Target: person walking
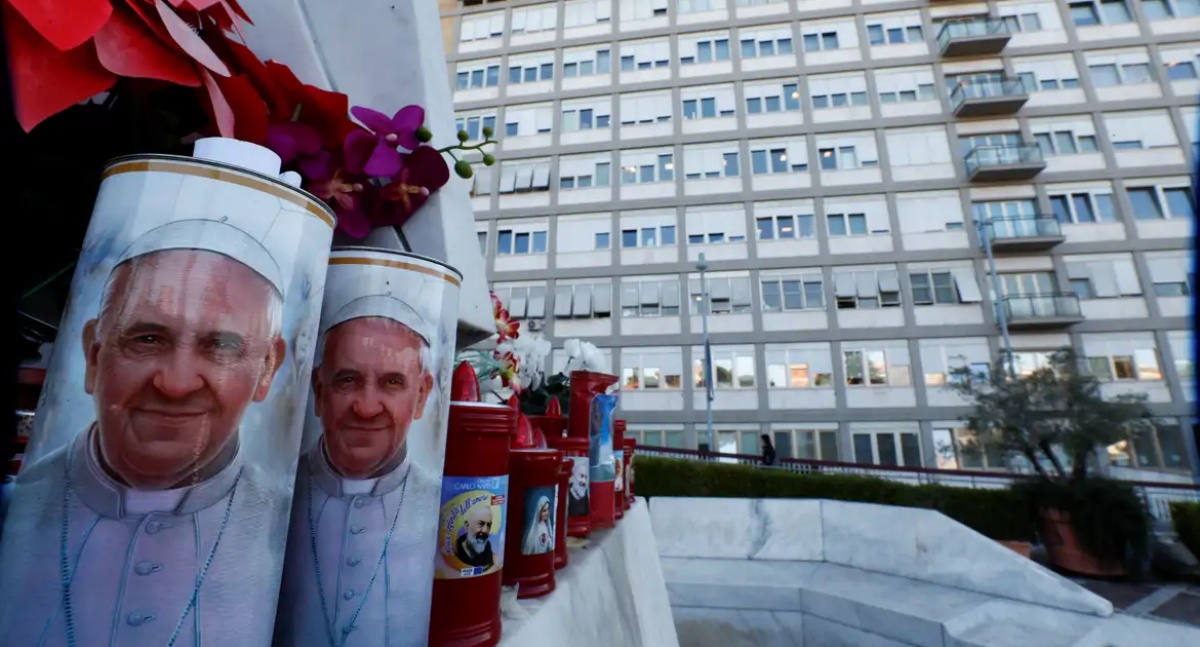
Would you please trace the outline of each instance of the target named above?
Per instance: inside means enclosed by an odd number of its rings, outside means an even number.
[[[765,433],[761,434],[762,448],[762,464],[765,466],[774,466],[776,463],[776,451],[768,434]]]

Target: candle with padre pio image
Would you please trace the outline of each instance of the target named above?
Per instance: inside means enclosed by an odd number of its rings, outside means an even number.
[[[439,508],[451,369],[456,336],[459,272],[439,262],[407,253],[363,247],[337,247],[331,252],[320,330],[312,375],[312,414],[297,472],[286,559],[276,622],[275,647],[323,647],[347,645],[426,647],[434,568],[428,557],[434,550]]]
[[[72,283],[70,301],[60,325],[25,463],[15,485],[0,544],[0,618],[5,644],[56,647],[176,647],[265,646],[270,645],[294,473],[334,219],[325,203],[279,179],[280,159],[266,148],[234,140],[210,139],[196,142],[195,157],[141,156],[115,159],[107,165]]]

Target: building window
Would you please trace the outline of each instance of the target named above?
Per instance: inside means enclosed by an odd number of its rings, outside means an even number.
[[[640,390],[678,390],[682,388],[681,358],[677,349],[673,351],[656,351],[638,352],[632,349],[623,351],[621,356],[622,368],[622,388]]]
[[[878,23],[867,25],[868,40],[871,46],[923,42],[924,38],[922,27],[918,25],[893,27]]]
[[[594,250],[607,250],[611,248],[611,232],[596,232],[594,238]]]
[[[1130,354],[1112,354],[1087,357],[1087,363],[1090,373],[1098,380],[1103,382],[1126,381],[1162,381],[1162,375],[1157,350],[1153,348],[1141,348],[1135,350]]]
[[[730,57],[728,38],[716,38],[696,41],[692,43],[682,44],[681,48],[691,52],[694,43],[695,55],[681,55],[680,60],[681,65],[701,64],[722,61],[728,61]]]
[[[766,359],[768,387],[773,389],[832,388],[833,384],[832,368],[828,344],[820,344],[810,348],[768,348],[765,353]]]
[[[636,153],[630,152],[622,156],[621,181],[622,185],[644,184],[674,181],[674,165],[672,153]]]
[[[493,114],[488,116],[476,116],[460,118],[456,119],[456,132],[460,132],[464,131],[468,133],[468,141],[473,141],[481,138],[483,129],[488,128],[494,132],[496,125],[496,118]]]
[[[1181,18],[1195,16],[1200,16],[1200,0],[1143,0],[1142,8],[1147,20],[1152,21],[1166,20],[1177,17]]]
[[[870,234],[867,224],[866,215],[861,213],[851,214],[828,214],[826,215],[829,236],[834,237],[857,236],[864,236]]]
[[[707,277],[704,286],[699,278],[689,280],[689,289],[692,305],[691,315],[700,315],[704,307],[704,295],[703,290],[707,289],[709,299],[708,314],[715,315],[751,312],[751,294],[749,277]]]
[[[824,310],[823,276],[819,273],[762,277],[760,282],[763,312],[797,311],[818,309]]]
[[[1037,132],[1033,133],[1035,141],[1044,156],[1067,155],[1098,152],[1097,140],[1094,134],[1082,135],[1076,135],[1072,130],[1058,130],[1050,132]]]
[[[818,148],[820,167],[822,171],[853,170],[860,168],[877,167],[878,160],[860,160],[855,146],[840,146],[841,147]]]
[[[804,460],[839,461],[838,434],[837,430],[774,430],[772,433],[777,455],[782,458],[792,458]]]
[[[779,174],[793,172],[806,172],[809,164],[801,159],[789,159],[788,150],[785,146],[751,150],[751,161],[752,173],[756,175]]]
[[[592,165],[592,173],[587,173],[585,169],[588,165],[584,163],[566,164],[568,162],[577,160],[560,160],[560,165],[567,166],[581,171],[575,174],[560,176],[560,190],[582,189],[600,187],[608,187],[611,183],[611,162],[597,162]]]
[[[901,303],[898,276],[895,270],[861,270],[857,271],[838,271],[833,273],[836,304],[837,309],[873,309],[881,307],[898,307]]]
[[[752,349],[725,349],[718,347],[712,347],[712,363],[714,378],[714,390],[740,389],[751,389],[755,387],[755,357]],[[703,350],[693,350],[694,360],[694,387],[701,389],[705,389]]]
[[[1146,220],[1185,218],[1195,218],[1195,206],[1192,200],[1191,190],[1187,187],[1164,187],[1152,186],[1126,189],[1135,219]]]
[[[486,256],[487,242],[488,235],[486,231],[477,232],[477,236],[481,254]]]
[[[874,433],[852,433],[855,462],[863,464],[873,464],[889,466],[921,467],[921,453],[918,433],[902,432],[876,432]]]
[[[594,52],[587,52],[581,56],[577,54],[573,56],[576,60],[569,61],[563,60],[563,78],[570,78],[611,73],[611,51],[607,49],[601,49]],[[564,59],[568,56],[565,52]]]
[[[814,218],[813,214],[799,214],[797,215],[780,215],[760,217],[756,218],[756,230],[758,240],[777,240],[815,238]]]
[[[1073,193],[1049,196],[1052,211],[1056,220],[1063,224],[1080,224],[1100,222],[1114,222],[1116,217],[1114,204],[1111,193],[1087,192],[1073,192]]]
[[[986,442],[970,429],[962,428],[933,428],[932,434],[938,469],[965,469],[969,470],[1002,469],[1006,468],[1002,452],[995,444]]]
[[[1070,16],[1075,26],[1082,27],[1086,26],[1118,24],[1132,22],[1133,18],[1129,8],[1124,0],[1086,0],[1078,2],[1069,3]]]
[[[456,76],[456,89],[460,90],[477,89],[487,87],[496,87],[499,82],[499,75],[500,69],[499,65],[493,65],[482,68],[458,72]]]
[[[606,319],[611,317],[611,284],[607,283],[556,285],[555,290],[554,317],[558,319]]]
[[[834,50],[840,47],[837,31],[827,31],[818,33],[806,34],[803,37],[804,49],[807,52],[813,52],[827,50]]]
[[[621,283],[621,304],[623,317],[639,317],[678,316],[680,312],[680,288],[678,279],[652,279],[628,280]]]
[[[1110,63],[1088,65],[1088,69],[1094,85],[1098,87],[1109,87],[1121,85],[1140,84],[1153,82],[1149,63],[1126,63],[1122,64]]]
[[[836,108],[867,104],[867,96],[865,91],[857,91],[853,92],[841,92],[829,94],[812,95],[813,109]]]
[[[1155,428],[1136,435],[1108,447],[1110,463],[1116,466],[1155,469],[1175,469],[1184,470],[1188,469],[1187,455],[1180,426],[1172,422],[1159,421]]]
[[[790,55],[794,53],[792,39],[789,35],[773,38],[769,37],[761,38],[744,38],[740,40],[741,58],[755,58],[782,55]]]
[[[541,81],[548,81],[553,79],[554,74],[553,70],[554,66],[553,62],[541,62],[532,61],[514,65],[509,67],[509,75],[508,82],[511,84],[531,83]]]
[[[1020,71],[1017,75],[1022,82],[1022,86],[1029,92],[1058,90],[1063,89],[1076,89],[1081,87],[1078,77],[1072,73],[1063,74],[1061,71],[1053,72],[1043,69],[1036,71]]]
[[[562,127],[564,132],[572,132],[595,129],[609,128],[611,124],[611,116],[604,112],[599,112],[593,108],[572,108],[562,110]]]
[[[514,255],[539,254],[547,252],[547,234],[546,230],[515,232],[510,229],[503,229],[498,231],[497,238],[497,255]]]
[[[621,232],[622,248],[672,246],[676,246],[676,225],[661,225],[636,228],[623,228]]]
[[[1042,25],[1040,17],[1038,13],[1021,13],[1023,14],[1005,15],[1000,17],[1006,25],[1011,34],[1038,32],[1042,30]]]
[[[627,435],[632,434],[639,446],[654,447],[684,448],[684,431],[642,430],[631,430],[627,429]]]
[[[913,295],[913,305],[957,304],[960,302],[954,286],[953,277],[949,271],[924,271],[909,274]]]
[[[510,317],[517,319],[543,319],[546,314],[546,286],[514,287],[507,287],[495,286],[492,291],[506,304]]]
[[[884,350],[877,350],[855,349],[856,350],[843,350],[843,360],[845,372],[845,382],[847,386],[888,386],[888,380],[886,356]]]
[[[748,85],[744,88],[747,114],[754,114],[771,113],[785,111],[797,111],[801,110],[799,86],[794,83],[786,83],[778,86],[774,85],[757,87]]]

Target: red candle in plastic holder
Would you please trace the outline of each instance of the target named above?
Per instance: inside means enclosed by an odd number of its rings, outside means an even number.
[[[625,482],[626,498],[626,509],[628,509],[635,503],[635,487],[634,452],[636,443],[634,438],[624,438],[624,449],[626,478]]]
[[[561,408],[556,398],[552,398],[549,402],[543,415],[533,415],[527,416],[530,422],[536,429],[540,430],[549,443],[550,438],[563,436],[566,430],[568,422],[566,418],[561,415]]]
[[[608,386],[616,383],[618,378],[614,375],[594,372],[580,371],[570,373],[570,388],[568,424],[568,436],[587,438],[589,433],[589,424],[592,400],[595,395],[604,393]]]
[[[523,414],[518,414],[518,428],[516,440],[509,456],[509,499],[506,543],[508,550],[502,577],[505,586],[517,585],[518,599],[540,597],[548,594],[555,589],[555,554],[558,476],[561,468],[562,458],[559,450],[547,448],[545,442]]]
[[[590,531],[590,486],[589,441],[587,437],[580,438],[565,436],[547,438],[549,446],[559,450],[563,456],[571,461],[571,470],[565,495],[566,501],[567,526],[566,533],[569,537],[586,538]]]
[[[574,463],[571,457],[563,455],[560,450],[560,468],[558,478],[555,535],[555,558],[554,563],[555,569],[560,569],[566,566],[569,561],[566,538],[568,525],[567,508],[567,502],[572,470]]]
[[[447,441],[433,585],[429,645],[433,647],[491,647],[499,642],[501,634],[500,596],[505,553],[509,455],[518,412],[508,406],[475,402],[452,402],[449,409]],[[471,389],[459,380],[467,380],[466,371],[456,370],[450,393],[470,397]],[[469,380],[475,380],[472,370]]]
[[[615,476],[613,485],[614,491],[614,513],[615,519],[622,519],[624,512],[627,508],[624,487],[624,442],[626,427],[626,421],[622,419],[613,419],[613,455]]]

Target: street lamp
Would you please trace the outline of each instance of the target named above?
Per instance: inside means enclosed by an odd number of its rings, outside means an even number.
[[[702,332],[704,352],[704,363],[706,414],[706,428],[709,451],[712,452],[716,450],[714,441],[713,428],[713,378],[711,349],[708,332],[707,319],[710,303],[707,287],[705,273],[708,268],[704,253],[700,252],[695,268],[700,272],[701,292],[700,299],[702,303],[701,312]]]
[[[991,244],[991,237],[994,230],[994,224],[990,217],[984,217],[980,214],[975,219],[976,228],[985,252],[985,256],[989,266],[989,273],[992,280],[992,290],[995,295],[995,311],[1001,333],[1003,345],[1004,364],[1007,374],[1010,379],[1015,377],[1014,355],[1008,327],[1001,281],[998,274]]]

